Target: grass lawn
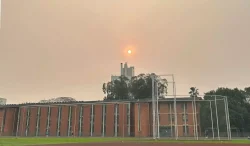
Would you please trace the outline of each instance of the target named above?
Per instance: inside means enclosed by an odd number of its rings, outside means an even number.
[[[151,139],[147,139],[129,138],[0,138],[0,146],[15,146],[41,144],[54,144],[73,143],[79,143],[106,142],[122,142],[120,141],[129,142],[134,142],[132,141],[141,142],[159,142],[174,143],[178,142],[187,143],[226,143],[245,144],[250,144],[250,140],[241,140],[223,141],[203,140],[196,141],[194,140],[177,140],[179,141],[173,140],[161,139],[156,141]]]

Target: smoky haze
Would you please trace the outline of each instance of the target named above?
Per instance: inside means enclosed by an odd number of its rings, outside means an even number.
[[[191,86],[198,87],[201,93],[220,87],[241,87],[249,86],[250,74],[250,1],[246,0],[140,0],[119,1],[115,0],[41,0],[2,0],[2,23],[0,31],[0,97],[7,98],[9,103],[32,102],[60,96],[74,97],[78,100],[98,100],[103,98],[102,83],[110,80],[112,74],[119,74],[120,63],[126,61],[130,65],[135,66],[135,73],[154,72],[157,74],[170,73],[175,74],[177,89],[177,94],[187,94]],[[133,46],[134,55],[128,56],[123,51],[129,46]]]

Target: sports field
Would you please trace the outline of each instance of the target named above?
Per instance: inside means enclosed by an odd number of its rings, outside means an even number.
[[[227,145],[228,146],[237,146],[240,144],[245,144],[250,145],[250,140],[242,140],[222,141],[200,140],[201,141],[187,140],[163,140],[165,139],[159,140],[146,139],[130,138],[0,138],[0,146],[22,146],[26,145],[53,146],[84,146],[127,146],[125,145],[134,146],[165,146],[167,142],[169,146],[217,146],[219,143],[219,146]]]

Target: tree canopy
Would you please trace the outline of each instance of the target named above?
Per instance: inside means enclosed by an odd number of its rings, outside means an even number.
[[[156,80],[158,84],[158,93],[160,98],[164,98],[164,95],[168,94],[167,93],[167,87],[168,85],[167,80],[160,77],[154,74],[140,74],[137,76],[135,76],[130,79],[132,80],[130,80],[124,76],[120,76],[119,79],[105,83],[103,84],[102,88],[103,92],[105,95],[104,100],[117,100],[136,99],[142,99],[151,98],[152,94],[152,80],[151,76],[154,75]]]
[[[213,122],[214,128],[217,128],[215,109],[215,105],[217,105],[217,110],[219,114],[219,126],[221,131],[226,131],[226,126],[225,122],[226,118],[224,100],[218,100],[215,104],[214,97],[216,95],[227,96],[229,113],[230,113],[230,120],[231,128],[235,128],[241,131],[246,131],[246,130],[250,131],[250,103],[246,100],[250,98],[250,87],[247,87],[243,90],[236,88],[233,89],[220,87],[220,88],[206,92],[203,98],[205,100],[211,100],[211,106],[209,102],[197,102],[200,104],[196,107],[200,108],[200,113],[203,113],[199,115],[200,122],[200,126],[201,130],[205,130],[207,128],[211,127],[211,114],[210,107],[214,108],[212,112],[213,118]],[[164,98],[167,92],[168,83],[166,79],[163,79],[154,74],[139,74],[130,80],[124,76],[120,76],[119,79],[109,82],[103,84],[102,89],[105,95],[104,100],[115,100],[138,99],[142,99],[151,98],[152,94],[152,80],[151,76],[155,75],[156,79],[158,82],[158,93],[160,98]],[[199,90],[195,87],[191,87],[189,91],[190,97],[199,97]]]
[[[207,100],[215,98],[211,95],[216,95],[227,96],[228,100],[228,107],[230,115],[230,122],[231,128],[235,128],[241,131],[243,131],[250,130],[250,105],[247,101],[246,98],[250,97],[250,87],[248,87],[243,90],[241,90],[237,88],[232,89],[228,88],[223,88],[221,87],[216,90],[212,90],[205,93],[204,99]],[[202,128],[203,128],[207,127],[211,117],[209,103],[204,103],[201,104],[200,114],[201,113],[203,113],[199,116],[201,116],[201,123]],[[225,125],[225,109],[224,102],[222,101],[217,101],[218,113],[222,113],[223,114],[219,114],[219,118],[221,119],[219,125],[222,130],[226,128]],[[213,110],[213,114],[215,117],[215,110],[214,112]],[[214,121],[214,125],[216,125],[216,121]]]
[[[195,87],[191,87],[190,90],[189,95],[190,93],[190,97],[198,97],[199,93],[198,89]]]
[[[69,102],[76,101],[74,98],[70,97],[56,97],[58,98],[53,98],[46,100],[42,100],[38,102],[40,103],[45,103],[58,102]]]

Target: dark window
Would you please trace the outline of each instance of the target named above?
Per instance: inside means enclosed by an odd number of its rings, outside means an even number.
[[[117,108],[117,113],[119,116],[119,104],[116,104]]]
[[[189,132],[189,127],[187,126],[183,126],[183,130],[184,136],[188,136]]]
[[[176,121],[175,120],[175,114],[168,114],[168,118],[170,122],[172,118],[172,122]]]
[[[96,116],[94,115],[95,107],[94,105],[91,105],[91,110],[90,110],[90,135],[93,134],[94,131],[94,117]],[[91,131],[92,130],[92,131]],[[91,133],[92,132],[92,133]]]
[[[187,111],[187,102],[184,102],[182,105],[183,112],[184,111],[188,112]]]
[[[117,136],[119,136],[119,124],[117,127]]]
[[[93,115],[95,115],[95,105],[93,105]]]
[[[78,123],[79,127],[79,134],[77,135],[82,136],[82,131],[83,127],[82,129],[83,125],[83,106],[80,107],[79,118],[79,125]]]
[[[169,109],[169,113],[172,112],[170,113],[174,113],[174,104],[173,103],[169,103],[168,105]]]
[[[101,105],[103,106],[102,109],[102,113],[103,119],[102,117],[103,120],[101,129],[101,133],[105,136],[106,132],[106,105],[105,104]],[[103,127],[104,127],[104,128],[103,129]]]
[[[68,135],[69,137],[72,133],[72,106],[69,106],[68,109]]]
[[[37,111],[38,109],[37,113],[37,117],[36,121],[37,122],[36,125],[37,123],[36,127],[37,125],[36,130],[36,136],[39,136],[40,130],[40,121],[41,109],[39,106],[38,108]]]
[[[57,135],[60,136],[60,131],[61,119],[61,114],[62,116],[61,112],[62,108],[60,105],[58,108],[57,118],[58,116],[57,123]]]
[[[47,124],[46,129],[46,135],[49,135],[50,133],[50,127],[51,119],[50,121],[51,115],[51,109],[52,108],[48,107],[47,112],[47,122],[46,126]]]
[[[138,104],[138,131],[141,131],[141,118],[140,113],[141,109],[140,108],[140,104]]]
[[[188,114],[182,114],[183,118],[183,122],[188,122]]]

